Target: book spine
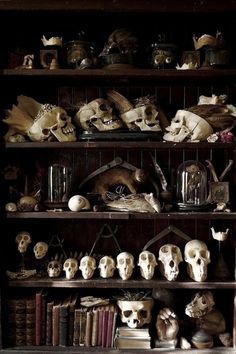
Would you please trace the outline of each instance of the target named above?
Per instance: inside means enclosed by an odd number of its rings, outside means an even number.
[[[22,346],[26,345],[26,299],[24,298],[20,299],[17,299],[16,302],[15,316],[16,330],[16,346]]]
[[[37,345],[41,345],[41,333],[42,315],[42,293],[40,292],[35,294],[35,304],[36,308],[35,315],[35,344]]]
[[[8,326],[7,331],[7,346],[10,347],[14,347],[16,344],[16,299],[8,299],[7,302],[7,322]]]
[[[35,313],[36,309],[35,304],[35,298],[30,298],[26,299],[26,344],[27,346],[31,346],[35,345],[35,320],[36,316]]]
[[[99,311],[96,309],[94,309],[93,312],[93,316],[92,331],[91,342],[91,346],[95,346],[97,345],[98,329],[98,321]]]
[[[85,345],[86,347],[90,347],[91,345],[92,327],[93,317],[93,314],[91,310],[88,310],[86,314],[86,321],[85,338]]]
[[[59,307],[61,306],[57,305],[55,305],[53,306],[52,317],[52,345],[54,346],[58,346],[59,344]]]
[[[67,346],[68,338],[68,306],[61,305],[59,308],[59,345],[62,346]]]
[[[79,346],[80,332],[80,321],[81,313],[81,309],[75,309],[74,318],[74,324],[73,341],[73,346]]]
[[[46,345],[52,345],[52,314],[54,302],[52,301],[53,302],[48,302],[46,306]]]

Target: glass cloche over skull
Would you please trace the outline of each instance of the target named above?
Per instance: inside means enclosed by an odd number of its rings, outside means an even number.
[[[177,204],[179,209],[197,211],[204,209],[208,206],[207,199],[207,172],[205,166],[198,161],[192,160],[187,160],[179,165],[177,172]]]

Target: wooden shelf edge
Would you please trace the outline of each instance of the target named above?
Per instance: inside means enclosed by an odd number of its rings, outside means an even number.
[[[225,213],[223,212],[183,212],[161,213],[138,213],[114,211],[92,212],[76,212],[66,211],[58,212],[48,211],[50,212],[44,211],[46,212],[10,212],[5,215],[5,219],[71,219],[100,219],[127,220],[154,220],[158,219],[167,220],[174,220],[178,219],[185,220],[191,220],[195,219],[202,220],[236,220],[236,212]]]

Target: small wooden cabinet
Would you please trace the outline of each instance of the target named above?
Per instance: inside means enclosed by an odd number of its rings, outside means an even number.
[[[127,140],[81,140],[69,143],[45,142],[5,143],[2,137],[1,142],[1,169],[14,165],[33,181],[39,164],[45,172],[50,164],[65,161],[72,170],[73,193],[77,193],[79,184],[93,171],[118,157],[138,167],[154,172],[151,157],[155,157],[165,173],[171,187],[175,190],[177,166],[185,160],[197,160],[204,163],[206,159],[212,160],[219,173],[224,169],[229,159],[234,159],[234,164],[230,174],[230,213],[209,211],[187,212],[170,211],[157,214],[105,211],[73,213],[69,211],[55,212],[42,211],[5,213],[4,207],[7,200],[9,186],[1,176],[1,221],[2,229],[1,264],[1,352],[6,353],[50,353],[62,348],[42,346],[9,347],[7,343],[8,331],[6,312],[8,296],[14,294],[33,294],[43,287],[53,295],[78,291],[81,295],[109,296],[121,289],[133,291],[140,289],[148,292],[155,288],[168,289],[173,293],[181,307],[180,314],[184,315],[184,307],[195,292],[208,289],[215,295],[216,306],[225,314],[227,331],[234,337],[232,347],[225,348],[216,341],[216,348],[196,352],[209,353],[216,352],[234,353],[236,349],[236,310],[235,306],[236,290],[235,250],[236,212],[235,194],[236,190],[236,143],[170,143],[152,140],[143,141]],[[42,69],[38,67],[28,70],[18,70],[10,67],[15,55],[22,49],[39,53],[41,35],[54,34],[68,38],[85,28],[101,48],[112,30],[121,27],[130,27],[142,34],[142,41],[148,42],[160,32],[167,31],[182,50],[192,48],[192,33],[212,33],[218,29],[224,33],[234,53],[236,28],[235,23],[236,6],[234,1],[217,2],[213,1],[188,1],[187,5],[174,1],[149,1],[141,0],[133,2],[117,1],[70,1],[59,0],[55,3],[43,1],[0,1],[1,53],[1,83],[0,87],[2,118],[6,109],[10,109],[18,94],[31,96],[40,102],[57,104],[69,111],[74,110],[79,101],[88,101],[105,95],[107,89],[113,88],[131,99],[149,94],[154,95],[170,120],[177,109],[196,104],[199,95],[228,94],[230,104],[235,104],[236,67],[216,68],[209,70],[178,71],[174,69],[152,69],[146,66],[140,68],[110,70],[100,69],[77,70],[64,68],[52,70]],[[66,249],[84,253],[90,253],[98,233],[105,224],[117,231],[116,236],[121,249],[133,253],[136,263],[139,254],[148,241],[163,230],[173,225],[191,237],[205,241],[213,254],[207,281],[198,283],[188,279],[184,265],[177,281],[169,282],[158,273],[150,280],[141,279],[137,266],[133,277],[125,282],[116,275],[113,279],[102,279],[96,274],[91,280],[84,280],[79,273],[73,280],[66,280],[64,276],[54,279],[47,277],[35,277],[12,280],[6,277],[6,271],[21,261],[16,249],[15,238],[19,231],[26,230],[32,235],[31,255],[35,243],[39,241],[49,242],[54,234],[63,239]],[[218,279],[213,270],[218,247],[210,232],[211,226],[221,229],[230,228],[230,234],[222,249],[230,274],[226,280]],[[177,243],[183,252],[185,241],[172,232],[149,248],[156,254],[163,243]],[[110,253],[115,257],[118,251],[115,244],[103,238],[95,247],[94,252],[102,254]],[[82,353],[90,352],[103,353],[105,348],[65,347],[63,351]],[[193,353],[197,349],[188,349],[185,353]],[[183,351],[177,347],[173,352],[178,353]],[[113,353],[118,351],[113,349],[105,351]],[[3,133],[6,126],[2,125]]]

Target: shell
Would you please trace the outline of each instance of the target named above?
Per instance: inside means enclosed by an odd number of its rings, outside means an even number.
[[[73,211],[77,212],[83,210],[89,210],[90,208],[90,204],[88,200],[84,197],[80,195],[75,195],[71,197],[68,202],[68,206],[71,211]]]

